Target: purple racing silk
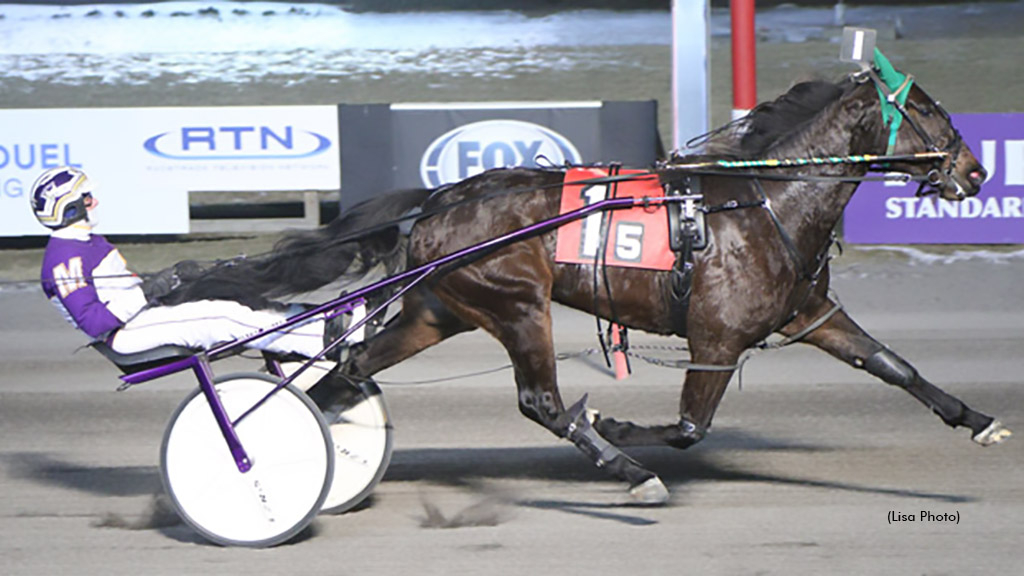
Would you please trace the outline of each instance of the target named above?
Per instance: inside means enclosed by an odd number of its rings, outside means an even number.
[[[100,339],[121,326],[145,306],[146,302],[141,287],[141,279],[131,273],[119,251],[102,236],[92,234],[85,228],[72,227],[56,231],[50,238],[43,258],[41,280],[44,293],[69,322],[93,338]]]

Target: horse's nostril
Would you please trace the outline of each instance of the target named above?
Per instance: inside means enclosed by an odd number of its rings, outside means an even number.
[[[979,186],[984,183],[987,176],[987,173],[985,169],[981,167],[969,173],[968,177],[973,184]]]

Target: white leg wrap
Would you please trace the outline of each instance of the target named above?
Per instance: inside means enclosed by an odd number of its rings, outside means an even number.
[[[973,436],[972,440],[977,443],[983,446],[989,446],[997,444],[1007,439],[1012,435],[1012,431],[1004,426],[999,420],[993,420],[991,424],[984,430]]]
[[[639,504],[650,505],[657,505],[664,504],[669,498],[669,493],[667,489],[659,478],[654,477],[632,488],[629,492],[632,499]]]

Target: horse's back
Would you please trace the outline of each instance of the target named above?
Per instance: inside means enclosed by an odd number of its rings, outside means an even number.
[[[611,267],[602,271],[593,264],[561,263],[556,261],[557,230],[552,230],[475,258],[466,272],[474,283],[489,282],[511,283],[526,279],[542,284],[537,288],[553,300],[582,311],[613,319],[628,326],[656,333],[668,334],[674,330],[669,316],[670,276],[665,272],[632,268]],[[410,242],[410,264],[422,264],[462,249],[558,216],[566,170],[516,168],[491,170],[438,191],[424,206],[424,213],[437,212],[417,224]]]
[[[561,170],[511,168],[490,170],[435,191],[423,205],[423,212],[430,215],[418,221],[411,234],[410,255],[414,264],[422,264],[557,215],[558,205],[557,191],[564,176]]]

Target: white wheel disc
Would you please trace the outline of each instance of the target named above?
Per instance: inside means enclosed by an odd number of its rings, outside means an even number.
[[[385,473],[393,450],[393,431],[383,395],[376,383],[366,379],[362,384],[352,384],[345,399],[341,401],[341,411],[332,409],[328,424],[334,445],[335,469],[330,491],[322,508],[325,513],[340,514],[356,506],[372,493]],[[318,362],[297,376],[293,384],[304,392],[329,373],[336,365],[332,362]],[[281,365],[284,374],[290,376],[303,364],[292,362]]]
[[[333,473],[333,452],[326,426],[317,408],[304,394],[290,386],[279,391],[236,426],[236,432],[253,466],[246,474],[239,471],[203,394],[198,390],[185,400],[172,417],[164,438],[161,459],[161,468],[164,485],[182,518],[196,530],[214,542],[227,545],[270,546],[286,541],[304,529],[319,511],[327,495]],[[274,378],[260,374],[242,374],[217,378],[216,389],[229,417],[235,420],[277,386]]]
[[[342,513],[357,505],[367,497],[381,480],[390,461],[392,450],[392,431],[386,406],[379,388],[371,381],[358,386],[357,394],[344,404],[344,408],[329,425],[334,447],[335,469],[329,494],[322,510],[329,513]]]

